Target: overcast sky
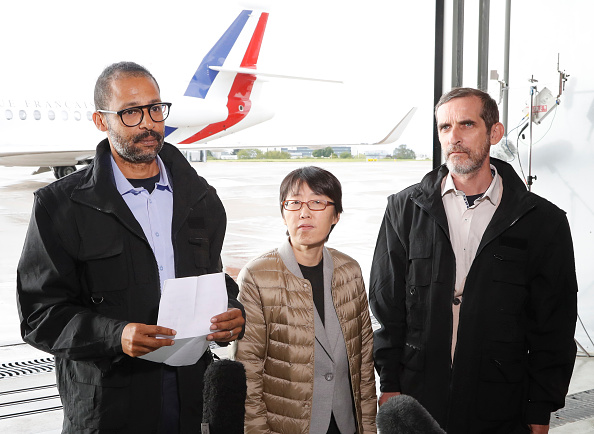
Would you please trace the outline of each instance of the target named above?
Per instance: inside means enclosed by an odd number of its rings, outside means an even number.
[[[3,60],[0,70],[0,98],[55,98],[66,97],[91,100],[95,80],[105,66],[115,61],[130,60],[143,64],[157,77],[163,92],[183,90],[206,52],[221,35],[242,9],[266,8],[270,14],[258,66],[263,70],[288,74],[325,77],[343,80],[344,85],[287,80],[273,80],[265,85],[264,102],[275,110],[275,119],[221,140],[232,144],[236,142],[291,145],[321,143],[334,144],[371,142],[383,138],[412,106],[420,107],[398,144],[387,146],[390,151],[402,142],[419,152],[431,154],[434,1],[398,2],[388,0],[352,1],[339,0],[287,2],[253,2],[222,0],[216,2],[196,1],[158,1],[128,2],[108,0],[97,3],[58,0],[54,1],[15,1],[3,6],[1,25]]]

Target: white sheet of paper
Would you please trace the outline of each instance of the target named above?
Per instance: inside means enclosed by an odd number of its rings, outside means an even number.
[[[227,310],[228,302],[224,273],[216,273],[197,276],[166,280],[162,291],[157,324],[164,327],[172,328],[177,332],[174,345],[162,348],[140,357],[146,360],[167,364],[173,366],[184,366],[196,363],[206,350],[209,343],[205,337],[211,333],[210,327],[211,325],[210,318]]]

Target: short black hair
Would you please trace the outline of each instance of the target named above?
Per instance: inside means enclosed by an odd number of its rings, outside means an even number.
[[[334,212],[335,216],[343,212],[342,201],[342,190],[340,181],[330,172],[319,167],[313,166],[306,166],[291,171],[282,181],[280,187],[280,196],[279,194],[281,214],[284,213],[283,203],[289,195],[297,193],[301,187],[303,183],[307,184],[312,191],[317,194],[327,196],[334,204]],[[330,232],[331,232],[335,225],[332,225]]]
[[[478,97],[482,103],[482,109],[480,115],[485,123],[488,133],[490,133],[493,125],[499,122],[499,110],[496,102],[488,93],[478,89],[462,87],[457,87],[452,89],[448,92],[442,95],[435,107],[435,118],[437,123],[437,111],[442,105],[456,98],[470,97],[473,96]]]
[[[127,61],[114,63],[105,68],[97,80],[94,91],[94,102],[96,110],[108,110],[108,104],[112,95],[111,85],[112,81],[122,76],[143,77],[151,78],[159,90],[159,86],[156,80],[150,72],[144,67],[136,63]]]

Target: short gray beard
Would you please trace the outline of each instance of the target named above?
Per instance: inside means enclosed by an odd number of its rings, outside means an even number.
[[[474,154],[466,148],[459,146],[450,146],[447,150],[447,155],[446,166],[451,173],[459,175],[469,175],[478,172],[488,157],[489,159],[490,147],[490,141],[488,137],[485,146],[480,154],[474,153]],[[456,150],[465,152],[469,158],[465,163],[459,163],[452,161],[449,157],[450,153]]]
[[[126,161],[134,164],[141,163],[149,163],[154,160],[163,147],[164,139],[160,134],[152,131],[148,131],[136,136],[129,140],[126,140],[121,136],[111,130],[109,132],[110,141],[119,156]],[[150,136],[155,137],[158,141],[159,145],[152,151],[143,151],[134,144]]]

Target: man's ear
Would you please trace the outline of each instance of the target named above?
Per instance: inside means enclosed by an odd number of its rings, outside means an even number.
[[[502,138],[504,134],[504,127],[502,123],[498,122],[497,123],[493,125],[491,130],[490,137],[490,144],[493,145],[497,144]]]
[[[104,117],[98,112],[94,112],[92,116],[93,121],[98,130],[105,132],[108,130],[107,125],[107,123]]]

